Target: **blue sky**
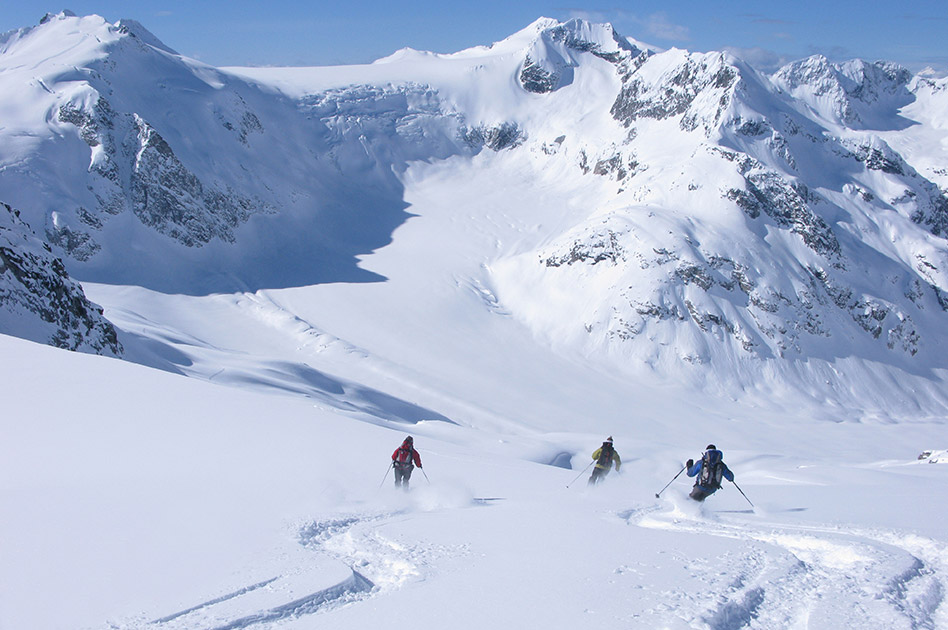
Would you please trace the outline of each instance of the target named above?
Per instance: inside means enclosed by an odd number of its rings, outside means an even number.
[[[80,15],[96,13],[113,22],[125,17],[138,20],[174,50],[214,65],[323,65],[365,63],[407,46],[437,52],[451,52],[500,40],[542,16],[564,19],[577,17],[612,23],[622,34],[665,48],[674,46],[696,51],[733,49],[763,70],[770,70],[784,62],[821,52],[835,61],[857,57],[898,61],[916,72],[928,65],[948,73],[948,0],[879,3],[870,1],[808,0],[781,3],[726,1],[643,2],[552,0],[413,1],[339,0],[334,2],[183,0],[148,2],[100,0],[71,2],[64,7]],[[39,8],[35,0],[6,0],[0,4],[0,32],[36,24],[46,11],[59,12],[64,6]]]

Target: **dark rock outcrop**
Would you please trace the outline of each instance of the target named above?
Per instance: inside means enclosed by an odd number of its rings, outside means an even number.
[[[123,350],[114,327],[103,315],[102,309],[87,299],[80,285],[69,276],[61,260],[53,255],[47,245],[36,237],[20,219],[19,214],[8,205],[0,203],[0,332],[67,349],[110,355],[121,355]]]

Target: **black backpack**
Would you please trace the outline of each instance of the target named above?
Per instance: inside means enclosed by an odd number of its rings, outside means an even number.
[[[597,465],[608,468],[610,467],[612,462],[614,451],[613,445],[606,441],[601,448],[600,456],[597,461]]]
[[[720,489],[723,476],[724,468],[722,451],[717,450],[707,450],[702,457],[702,466],[698,481],[698,484],[710,489]]]

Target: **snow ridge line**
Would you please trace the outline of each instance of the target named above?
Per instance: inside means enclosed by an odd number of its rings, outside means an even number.
[[[298,617],[315,613],[331,603],[371,591],[376,587],[372,582],[353,569],[352,574],[348,579],[336,585],[263,612],[240,618],[221,626],[217,626],[212,630],[239,630],[260,623],[277,621],[292,617]]]
[[[253,591],[267,586],[278,580],[279,576],[243,588],[176,613],[148,622],[153,625],[163,624],[197,611],[241,596]]]

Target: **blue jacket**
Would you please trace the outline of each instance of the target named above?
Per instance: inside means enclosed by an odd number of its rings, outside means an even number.
[[[712,451],[706,451],[713,454],[716,453],[721,465],[723,468],[723,477],[729,481],[733,482],[734,478],[734,475],[723,461],[723,453],[719,450]],[[688,469],[687,473],[689,477],[699,476],[703,467],[703,457],[695,461],[693,465]],[[696,486],[709,493],[713,493],[718,488],[708,487],[696,482]]]

